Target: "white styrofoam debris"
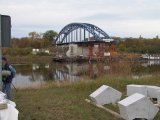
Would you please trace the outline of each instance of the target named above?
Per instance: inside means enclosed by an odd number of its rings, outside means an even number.
[[[147,87],[147,91],[148,95],[146,96],[153,98],[157,98],[157,91],[160,90],[160,87],[154,86],[145,86]]]
[[[119,110],[120,110],[120,114],[124,119],[128,120],[132,120],[136,118],[143,118],[151,120],[155,117],[159,110],[147,97],[141,94],[137,93],[134,94],[118,102]]]
[[[118,91],[113,88],[106,85],[103,85],[91,94],[90,95],[91,100],[97,104],[102,105],[106,104],[115,103],[121,99],[122,93]]]
[[[5,98],[6,94],[0,91],[0,102],[3,103],[7,104],[7,108],[5,109],[1,109],[0,112],[0,120],[18,120],[18,117],[19,111],[15,108],[16,106],[15,102],[9,100]]]
[[[142,85],[127,85],[127,94],[128,96],[134,94],[135,93],[139,93],[151,98],[156,98],[158,103],[160,103],[160,92],[157,91],[160,91],[160,87],[156,86]]]
[[[1,113],[0,116],[0,120],[18,120],[18,116],[19,112],[15,107],[10,104],[7,104],[8,108],[6,109],[1,110],[0,113]]]
[[[6,98],[6,94],[0,91],[0,101],[4,100]]]
[[[136,85],[132,84],[134,85],[127,85],[127,96],[129,96],[135,93],[139,93],[144,95],[147,96],[147,89],[145,85]]]

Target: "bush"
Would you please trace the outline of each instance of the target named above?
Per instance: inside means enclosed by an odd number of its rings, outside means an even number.
[[[10,53],[10,48],[2,48],[2,54],[5,55],[9,55]]]
[[[49,54],[44,52],[40,52],[35,55],[44,56],[48,56]]]
[[[3,55],[7,55],[16,56],[20,55],[21,56],[25,56],[31,54],[32,50],[32,48],[3,48],[2,52],[3,50]]]

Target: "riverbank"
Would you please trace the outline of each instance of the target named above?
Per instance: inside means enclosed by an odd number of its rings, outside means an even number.
[[[32,55],[28,56],[6,56],[7,60],[8,58],[9,63],[14,64],[26,64],[41,63],[51,63],[52,61],[52,56],[37,56]]]
[[[89,94],[90,94],[99,87],[104,84],[108,85],[122,92],[123,92],[123,98],[126,94],[126,85],[129,84],[138,84],[155,85],[159,85],[160,83],[159,78],[160,80],[160,75],[159,77],[158,75],[151,78],[140,79],[134,80],[136,79],[118,77],[112,78],[114,77],[110,78],[98,79],[94,81],[82,81],[71,83],[66,82],[60,83],[56,83],[50,82],[42,88],[19,90],[18,91],[13,93],[13,99],[16,103],[17,104],[17,108],[20,112],[19,116],[19,120],[105,120],[103,119],[110,120],[121,120],[100,109],[95,107],[89,103],[85,102],[85,99],[88,98]],[[158,114],[155,119],[155,120],[159,120],[160,118],[160,113],[158,113]]]
[[[4,56],[8,59],[9,63],[14,64],[25,64],[40,63],[50,63],[54,61],[55,57],[49,55],[47,56],[33,55],[29,55],[27,56]],[[122,53],[118,53],[116,52],[112,54],[111,57],[104,58],[100,60],[100,59],[97,58],[94,60],[98,62],[102,60],[103,62],[118,61],[120,60],[125,61],[131,61],[140,60],[140,55],[138,54]],[[87,62],[89,61],[85,60],[84,61],[80,59],[77,59],[77,62],[82,62],[87,61]],[[58,59],[59,61],[58,57],[56,60]],[[73,59],[72,61],[74,61]],[[91,60],[92,62],[92,59]]]

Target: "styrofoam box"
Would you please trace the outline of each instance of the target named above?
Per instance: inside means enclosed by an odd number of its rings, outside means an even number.
[[[160,93],[157,91],[160,91],[160,87],[156,86],[142,85],[127,85],[127,94],[128,96],[134,94],[135,93],[139,93],[151,98],[157,98],[158,104],[160,101]]]
[[[102,105],[106,104],[115,103],[121,99],[122,93],[113,88],[106,85],[103,85],[91,94],[90,95],[91,100],[97,104]]]
[[[120,114],[124,119],[128,120],[132,120],[136,118],[143,118],[151,120],[155,117],[159,110],[147,97],[141,94],[137,93],[134,94],[118,102],[119,110],[120,110]]]
[[[145,85],[136,85],[132,84],[134,85],[127,85],[127,96],[129,96],[135,93],[139,93],[144,95],[147,96],[147,89]]]
[[[160,87],[154,86],[147,86],[148,97],[155,98],[157,98],[157,91],[160,90]]]

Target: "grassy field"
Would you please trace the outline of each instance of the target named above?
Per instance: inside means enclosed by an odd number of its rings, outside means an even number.
[[[139,84],[156,85],[160,85],[160,76],[155,76],[151,78],[149,78],[136,80],[129,78],[120,78],[122,77],[116,78],[109,78],[99,79],[92,81],[83,81],[72,83],[65,82],[60,84],[56,84],[52,82],[49,83],[45,86],[41,88],[32,89],[18,90],[17,92],[13,91],[13,101],[15,101],[17,105],[17,108],[20,112],[19,116],[19,120],[120,120],[115,117],[104,111],[84,101],[87,97],[88,99],[89,94],[99,87],[104,84],[108,85],[122,92],[123,92],[123,98],[125,94],[126,96],[126,85],[129,84]],[[159,112],[157,116],[156,116],[155,120],[159,120],[160,118],[160,114]]]

